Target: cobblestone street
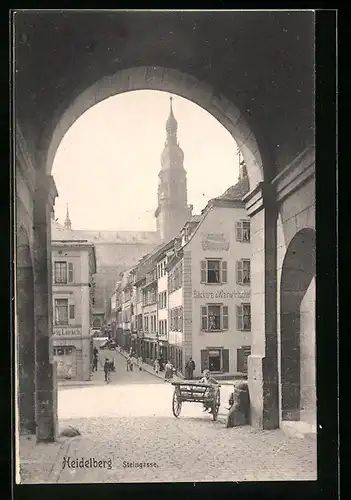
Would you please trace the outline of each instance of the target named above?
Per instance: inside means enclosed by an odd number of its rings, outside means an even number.
[[[218,421],[213,422],[210,414],[203,413],[201,404],[184,404],[179,419],[173,418],[171,406],[173,387],[145,371],[126,372],[124,357],[115,352],[116,372],[112,374],[111,384],[105,385],[101,366],[98,373],[93,375],[93,384],[85,387],[61,387],[59,391],[59,420],[61,429],[70,425],[78,429],[82,436],[62,440],[52,445],[38,445],[33,448],[22,473],[22,481],[26,483],[38,482],[61,483],[107,482],[232,481],[283,480],[316,480],[315,442],[285,435],[281,430],[259,432],[249,426],[226,429],[224,424],[229,386],[222,388],[222,404]],[[64,458],[105,461],[102,467],[63,467]],[[39,462],[45,463],[46,454],[46,472],[40,472]],[[140,463],[150,464],[141,467]]]

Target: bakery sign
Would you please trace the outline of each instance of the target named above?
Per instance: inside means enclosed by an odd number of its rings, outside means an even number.
[[[204,233],[202,240],[202,246],[203,250],[216,251],[228,251],[230,247],[230,242],[224,233]]]
[[[77,337],[81,336],[81,329],[79,328],[66,327],[63,327],[59,328],[54,328],[53,331],[53,335],[57,337]]]

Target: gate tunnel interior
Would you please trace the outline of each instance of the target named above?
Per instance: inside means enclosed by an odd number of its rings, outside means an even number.
[[[306,410],[302,404],[303,399],[308,400],[307,406],[313,405],[313,397],[315,389],[315,357],[314,353],[315,347],[315,340],[313,279],[315,275],[315,232],[311,229],[303,229],[294,236],[287,250],[283,265],[281,282],[280,301],[281,336],[281,379],[282,401],[282,420],[301,420],[301,410]],[[301,305],[307,301],[307,309]],[[302,377],[307,379],[302,383]],[[306,370],[310,375],[306,377]],[[306,393],[301,393],[302,388]]]
[[[17,234],[16,249],[16,293],[17,345],[18,361],[17,365],[18,373],[18,393],[20,416],[20,430],[22,434],[31,434],[35,433],[35,334],[34,327],[35,323],[34,316],[34,287],[33,268],[28,235],[24,228],[20,227]]]

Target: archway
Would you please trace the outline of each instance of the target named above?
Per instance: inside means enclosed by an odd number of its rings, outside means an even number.
[[[130,91],[143,90],[156,90],[168,92],[181,96],[195,103],[207,111],[219,121],[232,135],[241,151],[247,167],[251,190],[263,180],[263,163],[258,142],[246,119],[233,103],[224,96],[218,93],[210,86],[194,77],[177,70],[153,66],[131,68],[119,71],[98,81],[84,91],[63,110],[58,110],[56,120],[52,128],[47,130],[42,143],[41,150],[46,152],[45,164],[47,173],[51,172],[53,161],[58,147],[62,139],[68,130],[83,113],[96,104],[114,95]]]
[[[315,265],[315,232],[311,229],[303,229],[294,236],[287,250],[283,263],[280,294],[281,346],[281,387],[282,393],[281,400],[282,420],[300,420],[303,414],[308,415],[307,419],[314,420],[313,411],[315,407],[315,349],[315,333],[314,314],[315,304],[314,287]]]
[[[29,241],[26,230],[22,227],[20,227],[17,234],[16,249],[16,298],[17,340],[16,345],[18,360],[17,366],[18,372],[18,400],[20,420],[20,430],[21,434],[34,434],[36,430],[35,417],[35,351],[34,286],[33,269]]]

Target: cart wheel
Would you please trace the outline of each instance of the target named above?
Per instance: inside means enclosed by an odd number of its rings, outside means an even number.
[[[219,389],[216,393],[213,404],[212,411],[213,420],[215,421],[217,418],[220,405],[220,392]]]
[[[173,394],[172,407],[173,414],[176,418],[177,417],[180,415],[182,406],[182,401],[180,401],[176,392],[175,390]]]

